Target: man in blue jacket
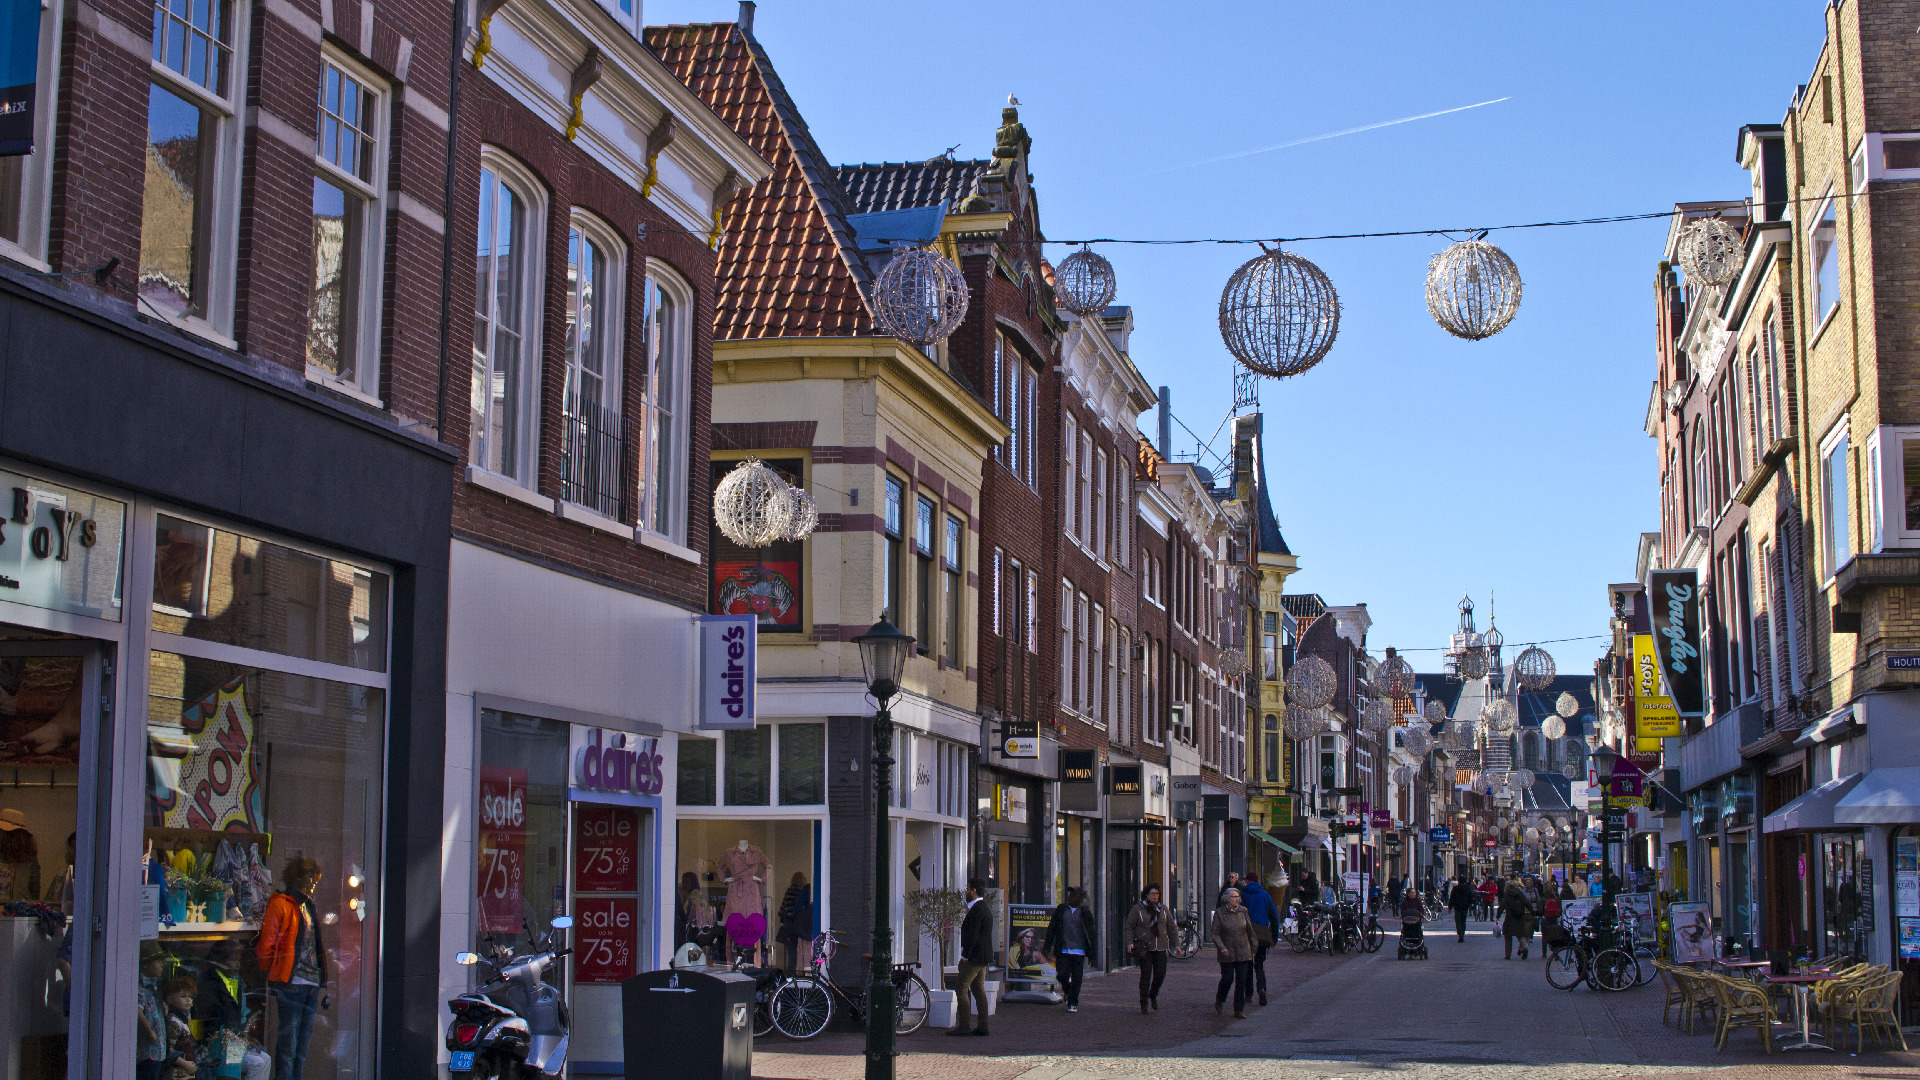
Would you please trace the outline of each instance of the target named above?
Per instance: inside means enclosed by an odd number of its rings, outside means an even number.
[[[1256,949],[1253,965],[1254,979],[1259,1004],[1267,1005],[1267,984],[1264,961],[1280,930],[1281,921],[1278,909],[1272,898],[1263,888],[1255,876],[1251,875],[1239,886],[1243,903],[1247,909],[1254,929]]]

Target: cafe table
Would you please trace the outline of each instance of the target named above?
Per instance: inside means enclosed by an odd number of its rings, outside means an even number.
[[[1798,1040],[1779,1044],[1781,1051],[1804,1050],[1834,1050],[1822,1041],[1812,1039],[1810,1031],[1811,993],[1814,986],[1819,983],[1833,980],[1840,977],[1830,972],[1785,975],[1763,975],[1764,979],[1769,983],[1785,985],[1792,989],[1795,995],[1800,1030]]]

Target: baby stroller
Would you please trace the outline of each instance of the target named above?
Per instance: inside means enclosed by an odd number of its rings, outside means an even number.
[[[1401,933],[1397,949],[1397,959],[1402,960],[1416,959],[1425,960],[1429,959],[1428,949],[1425,942],[1422,922],[1418,918],[1403,920]]]

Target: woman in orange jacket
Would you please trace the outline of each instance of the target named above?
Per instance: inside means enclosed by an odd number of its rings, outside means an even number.
[[[277,1018],[272,1076],[277,1080],[300,1080],[309,1048],[315,1012],[326,1005],[326,958],[312,895],[322,876],[320,864],[311,858],[295,857],[282,869],[283,890],[274,894],[267,903],[255,951],[276,1003]]]

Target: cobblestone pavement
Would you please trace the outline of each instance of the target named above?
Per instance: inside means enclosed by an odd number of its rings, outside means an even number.
[[[1490,925],[1478,925],[1463,945],[1449,933],[1429,935],[1431,961],[1396,961],[1391,938],[1381,953],[1351,957],[1272,955],[1268,962],[1272,1003],[1239,1022],[1214,1015],[1210,1000],[1216,969],[1207,953],[1172,968],[1158,1015],[1140,1016],[1131,972],[1089,980],[1079,1014],[1066,1014],[1060,1006],[1008,1004],[994,1019],[990,1038],[949,1039],[932,1030],[902,1040],[897,1076],[910,1080],[1355,1080],[1391,1073],[1396,1080],[1646,1080],[1861,1077],[1865,1080],[1920,1080],[1920,1042],[1914,1052],[1764,1055],[1753,1032],[1736,1032],[1727,1052],[1715,1052],[1710,1033],[1687,1036],[1659,1022],[1662,996],[1658,982],[1620,995],[1548,988],[1537,949],[1529,961],[1505,961]],[[845,1030],[804,1045],[761,1039],[755,1057],[755,1076],[769,1080],[838,1080],[862,1076],[861,1035]]]

